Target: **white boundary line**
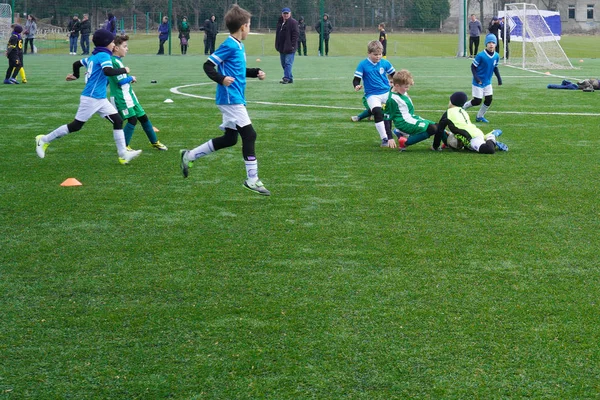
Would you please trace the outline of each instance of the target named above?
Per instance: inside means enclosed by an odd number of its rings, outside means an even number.
[[[600,116],[600,113],[578,113],[556,112],[533,112],[529,111],[525,112],[517,111],[496,111],[490,110],[489,113],[500,114],[529,115],[542,115],[565,116],[591,116],[593,117]],[[287,103],[274,102],[256,101],[248,101],[247,103],[255,104],[285,106],[294,107],[317,108],[329,109],[348,110],[361,110],[364,108],[356,108],[336,106]],[[195,98],[214,101],[215,97],[196,95],[182,92],[179,90],[189,87],[208,85],[214,85],[214,82],[204,82],[179,86],[171,88],[170,92],[174,94]],[[435,112],[442,113],[447,110],[438,110],[420,109],[419,112]]]

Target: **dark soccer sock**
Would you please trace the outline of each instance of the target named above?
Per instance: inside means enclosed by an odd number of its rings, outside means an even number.
[[[429,138],[429,134],[426,132],[421,132],[423,133],[415,134],[411,134],[408,138],[406,142],[406,146],[409,146],[425,140]]]
[[[155,143],[159,141],[158,140],[156,133],[154,131],[153,126],[150,120],[149,119],[141,123],[142,127],[148,138],[151,143]]]
[[[371,110],[365,110],[358,115],[358,120],[363,120],[361,119],[367,118],[372,115],[370,111]]]
[[[123,129],[125,138],[126,146],[129,146],[130,142],[134,132],[135,126],[128,122]]]

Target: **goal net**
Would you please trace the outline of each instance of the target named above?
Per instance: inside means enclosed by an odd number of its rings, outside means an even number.
[[[0,4],[0,41],[4,42],[8,41],[8,38],[12,32],[10,28],[12,21],[12,10],[10,4]]]
[[[504,29],[510,30],[509,59],[504,63],[527,69],[572,69],[572,65],[559,43],[561,33],[560,16],[558,12],[539,10],[534,4],[522,3],[505,4],[504,12],[499,15],[505,17]],[[502,46],[508,45],[503,42]]]

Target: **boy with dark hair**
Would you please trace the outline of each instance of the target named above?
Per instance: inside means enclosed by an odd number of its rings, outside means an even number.
[[[23,51],[22,53],[23,44],[21,34],[23,30],[22,26],[18,24],[15,24],[7,45],[6,56],[7,56],[9,65],[5,75],[4,84],[18,84],[16,77],[19,73],[22,67]]]
[[[467,109],[473,106],[477,106],[481,104],[484,97],[483,104],[477,114],[476,122],[488,123],[489,121],[484,116],[486,112],[491,105],[493,98],[492,75],[495,74],[498,81],[498,86],[502,86],[502,80],[498,69],[499,55],[495,51],[497,44],[497,39],[495,35],[490,33],[486,37],[485,42],[486,48],[481,52],[477,54],[472,63],[471,70],[473,76],[472,83],[472,93],[473,99],[464,104],[463,109]]]
[[[440,120],[433,144],[432,150],[438,150],[442,140],[444,140],[445,130],[449,129],[452,134],[468,149],[483,154],[495,154],[496,145],[500,151],[508,151],[508,145],[497,141],[496,137],[502,134],[502,130],[495,130],[485,135],[480,129],[471,122],[468,113],[462,108],[468,98],[465,92],[456,92],[451,95],[447,110]]]
[[[360,83],[362,78],[364,85],[364,92],[370,111],[373,115],[376,129],[381,139],[381,147],[396,148],[396,143],[393,139],[392,133],[387,129],[384,120],[383,106],[387,100],[390,87],[388,75],[392,77],[396,70],[389,61],[382,58],[383,47],[379,41],[374,40],[368,43],[368,57],[359,63],[354,74],[353,85],[355,91],[360,91],[363,87]]]
[[[115,76],[109,76],[109,81],[111,98],[111,103],[115,106],[123,120],[128,120],[124,128],[124,135],[127,148],[131,151],[130,142],[136,125],[139,120],[152,146],[156,149],[165,151],[169,149],[157,139],[156,131],[138,100],[131,85],[136,82],[136,77],[126,73]],[[125,66],[120,58],[127,56],[128,48],[129,35],[117,35],[114,41],[113,55],[111,59],[113,68],[123,70]]]
[[[245,188],[261,195],[270,196],[269,192],[259,178],[255,148],[256,134],[246,108],[245,91],[247,77],[254,77],[264,81],[265,73],[259,68],[247,68],[245,50],[242,41],[246,39],[250,31],[251,14],[237,5],[233,5],[225,15],[225,22],[230,35],[208,59],[204,64],[204,70],[208,77],[217,83],[216,104],[222,114],[222,123],[219,127],[225,131],[224,135],[214,138],[191,150],[184,149],[180,151],[181,157],[180,167],[184,178],[188,177],[190,167],[194,161],[213,152],[235,145],[240,135],[242,141],[242,153],[246,169],[247,179],[242,183]]]
[[[115,76],[129,73],[129,67],[115,69],[112,64],[111,57],[114,46],[114,34],[104,29],[99,29],[94,33],[92,41],[96,46],[91,57],[76,61],[73,65],[73,73],[66,76],[66,80],[70,81],[78,79],[80,75],[80,68],[83,66],[87,68],[85,87],[81,95],[79,107],[75,118],[71,123],[63,125],[46,135],[36,135],[36,153],[40,158],[44,158],[46,149],[52,141],[73,132],[79,131],[83,126],[94,114],[98,114],[112,123],[113,127],[113,135],[116,145],[120,164],[127,164],[141,153],[141,150],[129,151],[126,147],[123,129],[123,121],[115,108],[106,98],[107,76]]]
[[[387,51],[387,34],[385,31],[385,25],[382,21],[382,23],[380,23],[378,27],[379,31],[379,40],[383,47],[382,56],[383,54],[383,59],[386,59]]]

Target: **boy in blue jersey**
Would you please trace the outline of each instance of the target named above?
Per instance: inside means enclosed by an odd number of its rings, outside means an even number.
[[[120,164],[127,164],[141,153],[141,150],[130,151],[126,149],[125,139],[123,129],[123,121],[115,107],[107,100],[107,92],[106,88],[108,83],[107,76],[115,76],[129,73],[129,67],[114,69],[111,58],[114,45],[114,34],[104,29],[99,29],[93,35],[94,50],[91,57],[80,60],[73,63],[73,73],[66,76],[67,81],[77,80],[80,76],[79,71],[81,66],[86,66],[86,83],[80,98],[80,104],[75,118],[71,123],[63,125],[46,135],[36,135],[36,151],[39,158],[44,158],[46,149],[52,141],[73,132],[79,131],[88,120],[95,114],[107,119],[113,124],[113,135],[116,145]]]
[[[245,91],[247,77],[254,77],[261,80],[265,80],[265,74],[260,68],[247,68],[245,50],[242,41],[246,39],[250,31],[251,14],[237,5],[233,5],[226,14],[224,18],[230,35],[208,59],[204,65],[204,70],[208,77],[218,83],[216,94],[216,104],[222,114],[222,123],[219,127],[226,132],[222,136],[214,138],[191,150],[184,149],[180,151],[181,157],[180,167],[184,178],[188,177],[190,167],[194,161],[215,151],[235,145],[240,135],[242,141],[242,153],[245,163],[247,178],[243,183],[244,188],[269,197],[270,193],[259,179],[255,149],[256,134],[246,108]]]
[[[493,34],[488,34],[485,40],[486,48],[481,52],[477,54],[472,63],[471,70],[473,75],[472,86],[472,93],[473,99],[464,104],[463,109],[467,109],[473,106],[477,106],[481,104],[484,97],[483,104],[477,114],[476,121],[486,123],[490,122],[484,116],[491,104],[493,99],[492,78],[492,74],[496,75],[498,81],[498,85],[502,86],[502,80],[498,68],[499,56],[495,49],[497,45],[497,37]]]
[[[362,78],[364,85],[364,92],[370,111],[373,115],[376,128],[381,140],[381,147],[397,148],[396,143],[392,135],[391,130],[387,129],[384,120],[383,106],[387,100],[390,87],[388,76],[392,77],[396,70],[389,61],[382,59],[383,47],[379,41],[375,40],[368,43],[368,57],[359,63],[354,74],[353,84],[355,91],[360,91],[363,87],[360,83]]]

